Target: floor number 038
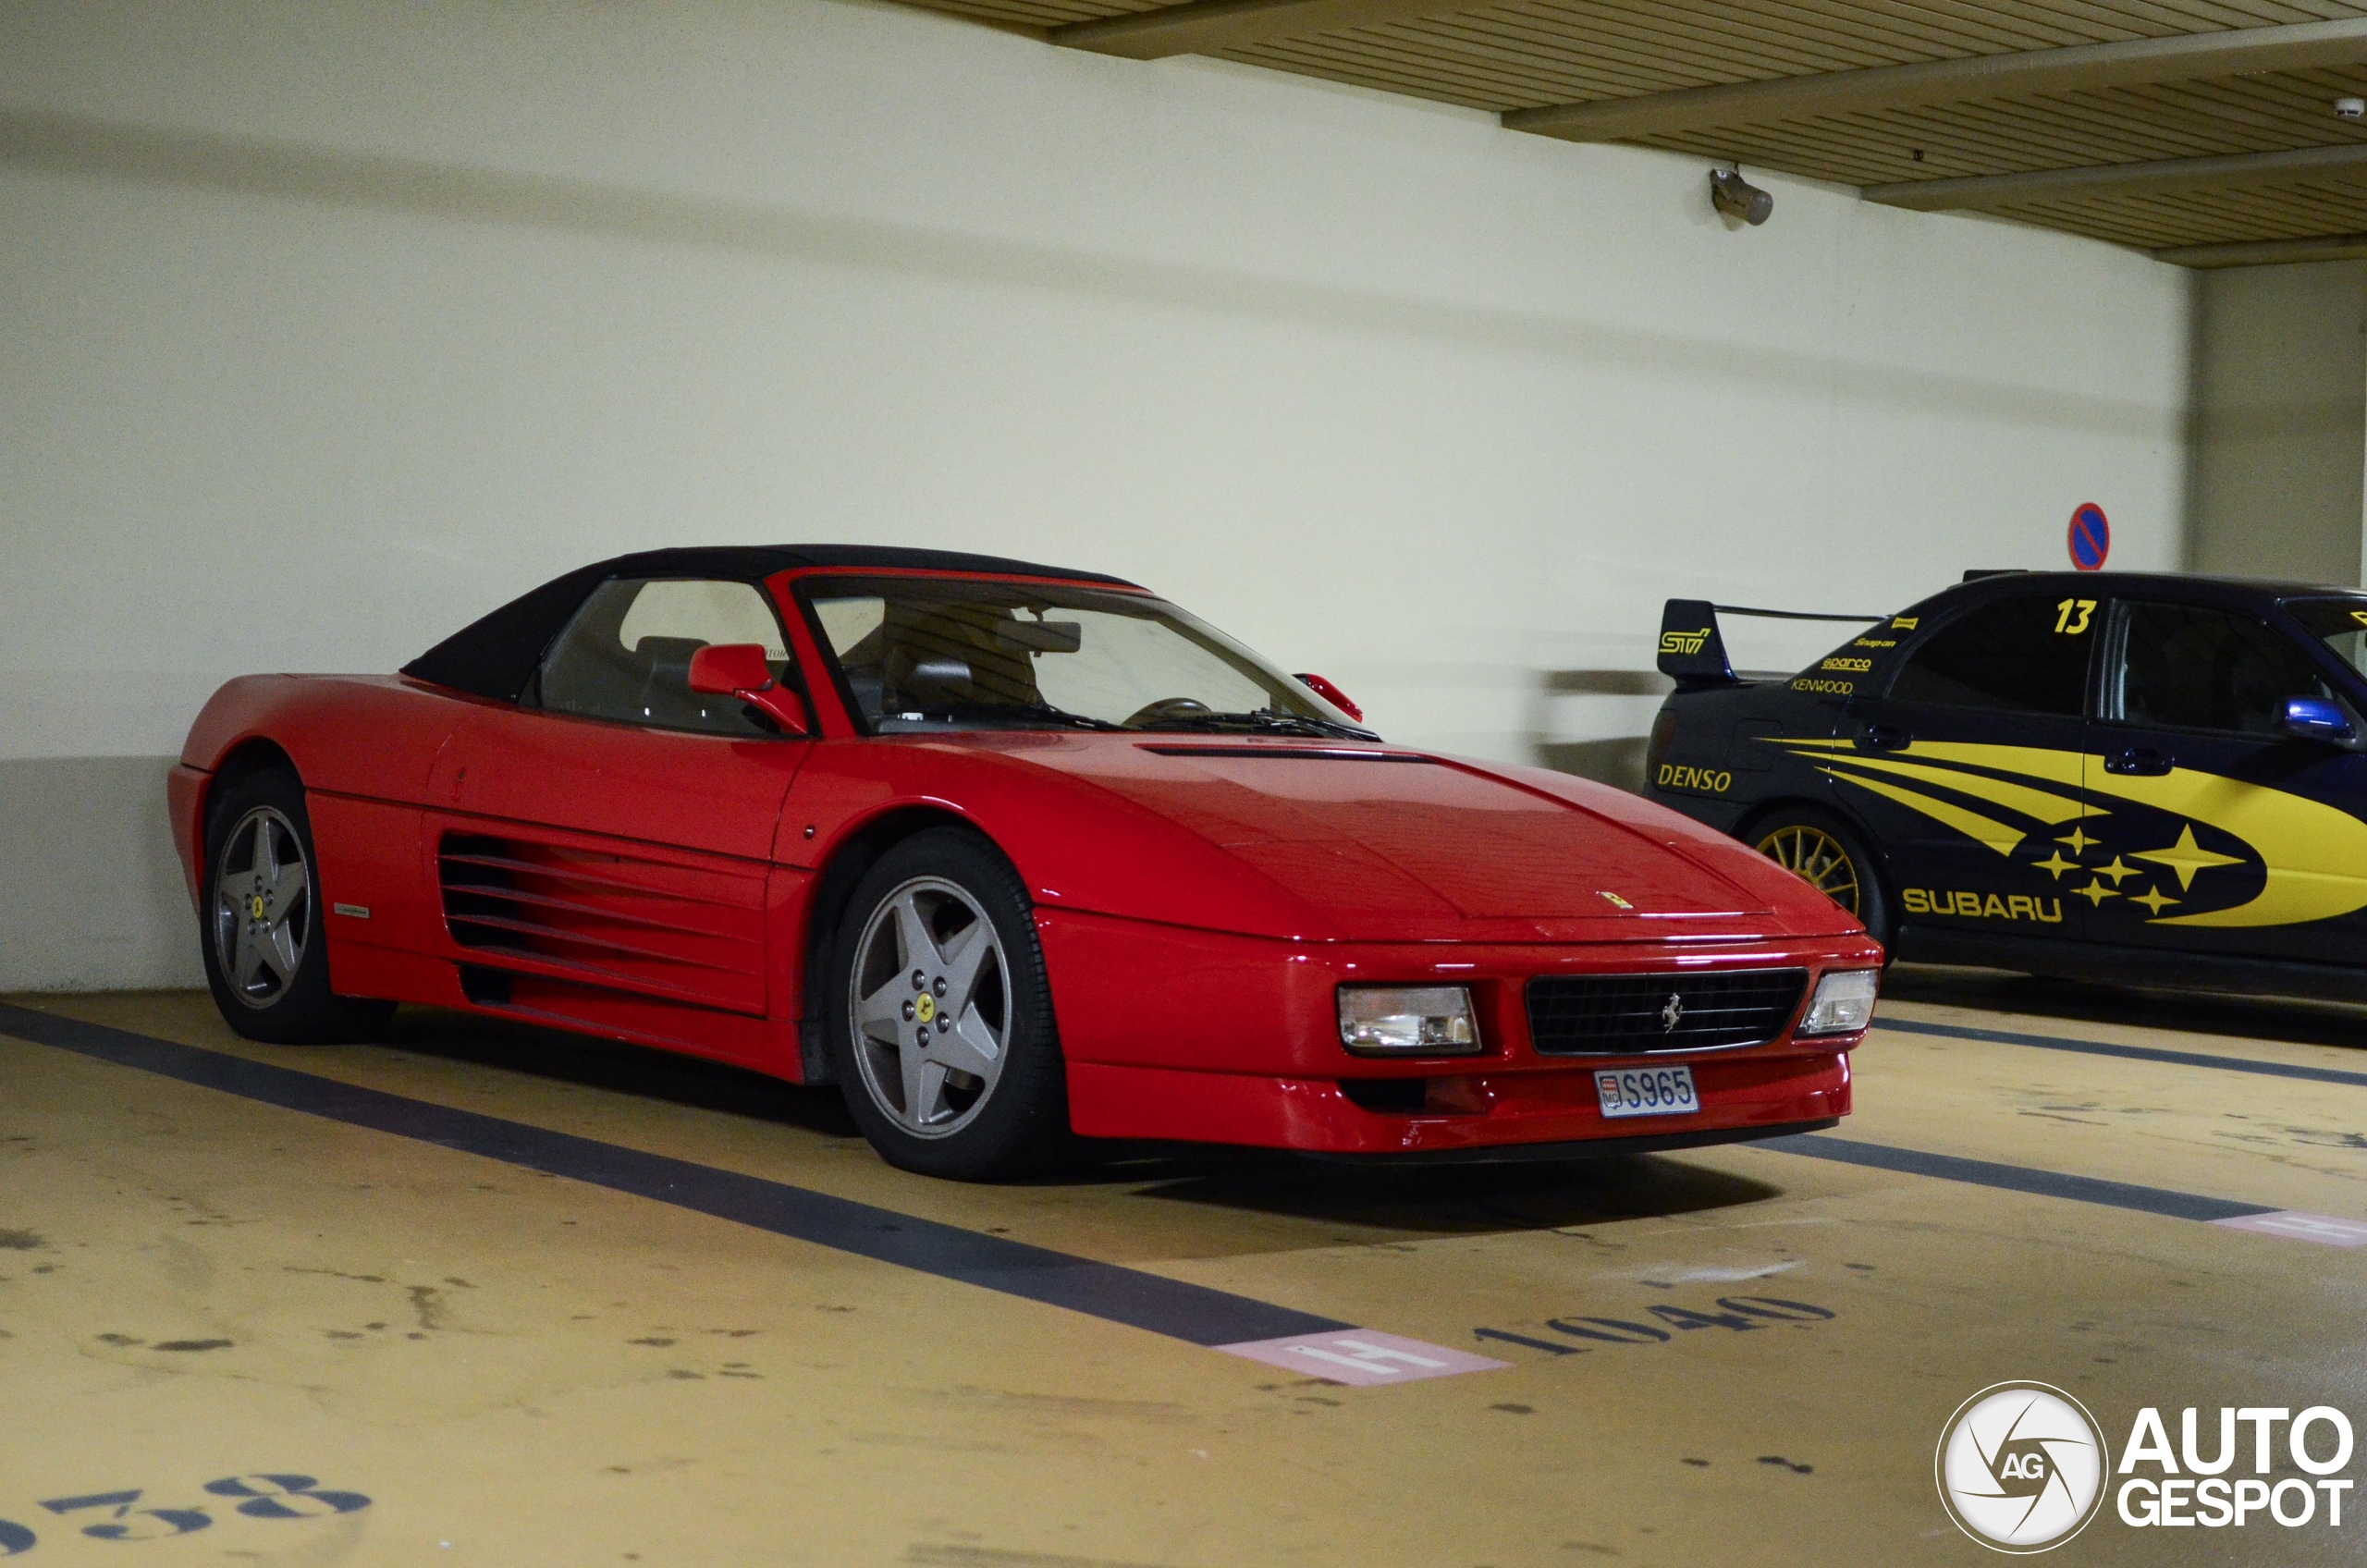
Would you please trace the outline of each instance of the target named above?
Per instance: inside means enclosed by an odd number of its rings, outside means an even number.
[[[79,1515],[82,1535],[104,1540],[141,1540],[187,1534],[208,1527],[215,1522],[207,1508],[229,1508],[249,1518],[294,1519],[349,1513],[369,1507],[372,1499],[357,1492],[325,1489],[310,1476],[280,1473],[256,1473],[205,1482],[202,1490],[220,1501],[185,1508],[140,1506],[142,1491],[137,1488],[44,1500],[40,1506],[61,1517]],[[0,1559],[31,1551],[39,1542],[34,1530],[0,1518]]]

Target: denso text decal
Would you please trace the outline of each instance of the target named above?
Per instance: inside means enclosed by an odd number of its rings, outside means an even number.
[[[1668,764],[1662,764],[1655,779],[1658,786],[1665,789],[1723,794],[1731,787],[1731,773]]]

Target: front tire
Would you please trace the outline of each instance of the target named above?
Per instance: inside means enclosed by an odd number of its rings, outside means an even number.
[[[1755,848],[1826,895],[1858,919],[1888,955],[1895,934],[1895,903],[1885,885],[1881,868],[1856,830],[1832,814],[1809,807],[1783,808],[1754,825],[1748,836]]]
[[[1062,1155],[1069,1140],[1064,1067],[1054,1025],[1049,981],[1024,883],[1008,862],[985,840],[964,828],[929,828],[891,847],[866,873],[852,897],[821,982],[828,986],[830,1044],[843,1096],[865,1136],[889,1163],[916,1172],[969,1181],[1006,1178],[1040,1169]]]
[[[395,1004],[337,997],[330,991],[325,908],[320,899],[317,864],[301,783],[289,771],[278,767],[241,778],[222,790],[208,807],[202,946],[206,976],[219,1011],[233,1032],[248,1038],[280,1044],[328,1044],[372,1038],[385,1028]]]

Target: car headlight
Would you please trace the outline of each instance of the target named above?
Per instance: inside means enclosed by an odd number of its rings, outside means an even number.
[[[1833,1035],[1859,1032],[1868,1026],[1875,1002],[1880,974],[1879,970],[1830,971],[1821,977],[1796,1034],[1802,1035]]]
[[[1340,1037],[1344,1047],[1354,1053],[1375,1055],[1442,1055],[1477,1053],[1482,1048],[1467,986],[1340,986],[1337,995]]]

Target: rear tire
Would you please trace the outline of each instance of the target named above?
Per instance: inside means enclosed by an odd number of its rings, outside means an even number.
[[[330,991],[325,907],[320,900],[317,864],[301,783],[286,768],[274,768],[235,780],[209,802],[201,902],[202,958],[210,988],[226,1023],[242,1037],[280,1044],[331,1044],[374,1038],[391,1019],[395,1003],[338,997]]]
[[[1886,886],[1883,871],[1857,830],[1831,813],[1811,807],[1783,807],[1751,826],[1747,838],[1754,848],[1798,876],[1852,914],[1884,949],[1886,963],[1895,933],[1896,901]]]
[[[990,843],[964,828],[926,829],[893,846],[867,871],[852,894],[819,982],[828,987],[829,1044],[845,1103],[866,1137],[889,1163],[920,1173],[967,1181],[1005,1179],[1039,1170],[1062,1158],[1071,1145],[1063,1063],[1055,1027],[1048,976],[1024,882]]]

